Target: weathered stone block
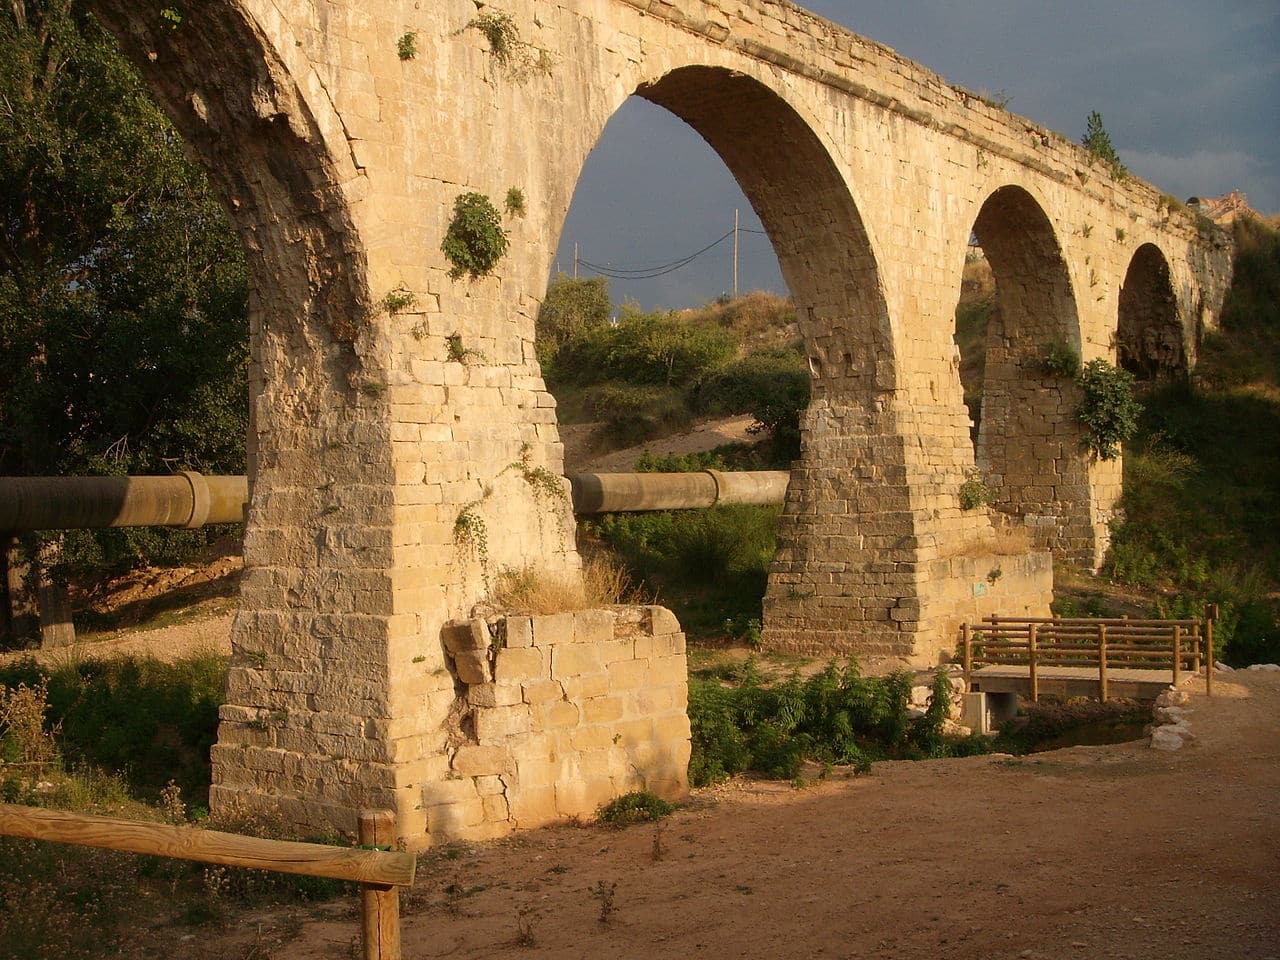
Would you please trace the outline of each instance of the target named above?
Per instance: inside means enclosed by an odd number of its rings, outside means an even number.
[[[509,750],[505,745],[464,745],[454,755],[452,765],[454,773],[462,777],[480,777],[493,776],[514,771],[515,766]]]
[[[530,732],[531,726],[530,707],[524,704],[515,706],[490,708],[476,711],[474,717],[476,739],[481,743],[491,743]]]
[[[605,668],[600,649],[594,644],[562,644],[555,647],[551,654],[551,672],[553,677],[563,681],[587,675],[602,674]]]
[[[495,663],[494,678],[499,684],[521,684],[542,679],[548,675],[547,656],[540,647],[526,648],[507,648],[498,650]]]

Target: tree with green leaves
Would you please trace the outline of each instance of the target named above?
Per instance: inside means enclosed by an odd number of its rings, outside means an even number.
[[[545,375],[549,377],[553,376],[555,361],[563,350],[581,346],[592,333],[603,328],[608,324],[612,308],[608,278],[596,277],[579,280],[560,273],[551,281],[538,313],[536,323],[536,353]]]
[[[247,427],[247,280],[242,250],[202,171],[185,156],[180,139],[110,37],[77,0],[15,0],[0,11],[0,473],[20,475],[166,473],[183,467],[208,472],[243,473]],[[130,555],[133,543],[156,535],[117,533],[98,538]]]
[[[1111,142],[1109,135],[1105,129],[1100,112],[1092,111],[1087,119],[1086,131],[1081,144],[1092,154],[1106,165],[1115,179],[1123,179],[1127,174],[1127,170]]]

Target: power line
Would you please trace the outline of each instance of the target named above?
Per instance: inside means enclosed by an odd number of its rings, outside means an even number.
[[[684,257],[666,263],[644,267],[630,268],[610,267],[593,263],[584,259],[577,262],[601,275],[616,279],[648,279],[664,275],[682,268],[728,239],[734,234],[731,229],[704,247]]]

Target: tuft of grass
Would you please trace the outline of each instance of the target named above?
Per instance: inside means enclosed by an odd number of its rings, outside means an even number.
[[[630,579],[620,565],[607,555],[599,552],[584,558],[581,577],[548,575],[531,566],[502,569],[495,578],[491,601],[498,609],[534,615],[550,614],[603,607],[622,603],[632,596]]]
[[[676,807],[650,791],[634,791],[618,797],[600,807],[597,816],[601,823],[618,829],[637,823],[657,821],[673,813]]]

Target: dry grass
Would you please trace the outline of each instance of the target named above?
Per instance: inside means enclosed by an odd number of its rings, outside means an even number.
[[[965,541],[945,552],[944,557],[1013,556],[1025,555],[1031,551],[1029,535],[1025,527],[997,511],[990,511],[993,527],[991,535]]]
[[[686,311],[692,322],[713,323],[733,332],[746,350],[769,346],[785,345],[799,336],[794,305],[791,300],[766,291],[754,291],[727,301],[710,303],[699,309]]]
[[[630,580],[624,570],[605,555],[597,554],[584,559],[581,577],[548,575],[532,566],[503,569],[496,578],[491,602],[497,609],[535,615],[542,615],[596,608],[634,601],[635,597]]]

